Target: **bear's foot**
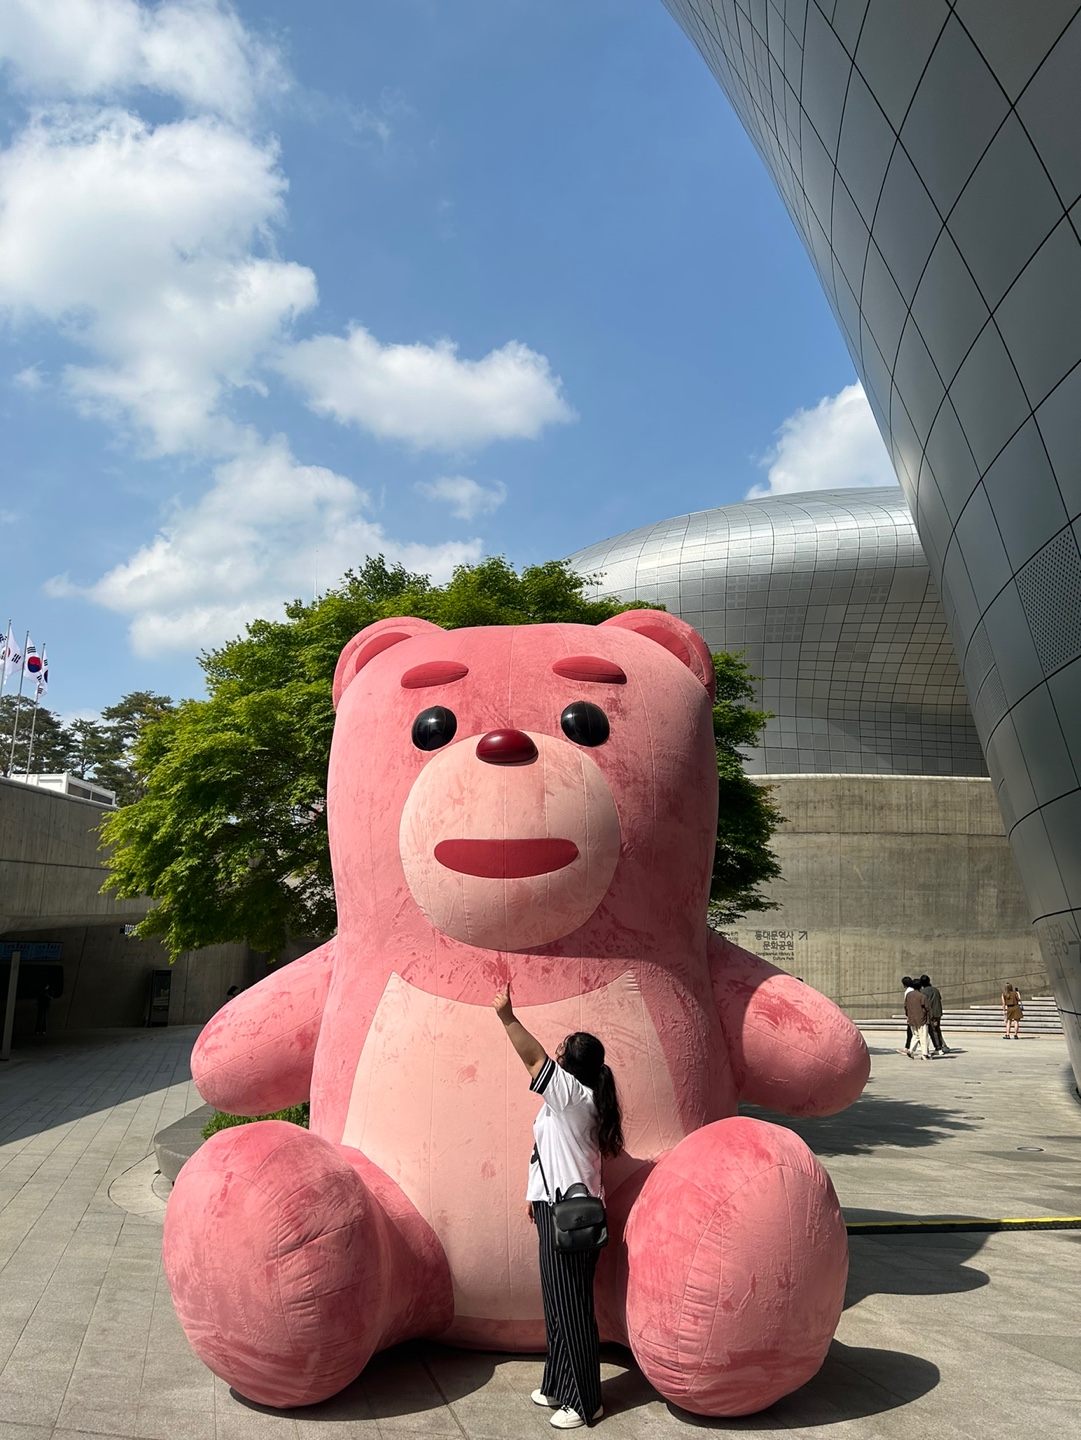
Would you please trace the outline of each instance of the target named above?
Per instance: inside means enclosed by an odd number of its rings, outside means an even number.
[[[788,1130],[745,1117],[719,1121],[690,1134],[654,1168],[632,1210],[626,1232],[628,1274],[626,1316],[630,1347],[647,1378],[670,1402],[703,1415],[734,1417],[757,1412],[807,1382],[821,1367],[842,1311],[848,1265],[847,1231],[830,1179],[806,1145]]]
[[[177,1312],[190,1344],[206,1365],[248,1399],[278,1408],[306,1405],[330,1397],[354,1379],[376,1350],[409,1336],[433,1332],[447,1323],[449,1280],[429,1249],[424,1256],[361,1177],[353,1156],[306,1130],[278,1121],[264,1121],[224,1130],[213,1136],[183,1167],[170,1197],[165,1220],[164,1264]]]

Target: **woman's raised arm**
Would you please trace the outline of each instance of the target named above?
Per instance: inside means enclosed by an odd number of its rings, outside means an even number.
[[[515,1017],[510,998],[510,988],[509,983],[493,999],[493,1007],[502,1022],[513,1047],[531,1076],[535,1079],[548,1057],[542,1045]]]

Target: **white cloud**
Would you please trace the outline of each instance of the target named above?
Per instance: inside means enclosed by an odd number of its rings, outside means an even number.
[[[503,504],[507,494],[505,485],[497,480],[491,487],[485,487],[469,477],[459,475],[439,477],[431,482],[418,482],[415,487],[422,495],[449,506],[453,515],[464,520],[471,520],[479,515],[493,512]]]
[[[562,383],[552,372],[546,358],[514,340],[478,360],[460,359],[455,345],[447,339],[433,344],[382,344],[363,328],[355,325],[344,337],[322,334],[281,351],[276,367],[304,392],[312,410],[346,424],[355,424],[380,438],[404,441],[416,447],[453,450],[472,448],[500,439],[536,437],[547,424],[568,422],[575,414],[562,395]]]
[[[768,467],[768,483],[751,488],[747,498],[820,489],[896,485],[897,479],[861,384],[856,382],[832,397],[825,397],[810,409],[799,409],[779,426],[777,443],[761,464]]]
[[[326,468],[299,464],[281,436],[264,443],[249,432],[244,451],[216,468],[213,487],[193,505],[177,507],[156,538],[89,587],[74,586],[65,576],[47,583],[52,595],[81,595],[131,619],[130,634],[135,652],[147,656],[173,651],[189,652],[233,637],[255,616],[276,617],[287,597],[311,595],[314,573],[335,578],[380,550],[392,559],[445,581],[455,565],[479,559],[480,545],[476,540],[432,546],[396,543],[364,515],[365,494],[347,479]]]
[[[310,593],[315,567],[326,584],[376,550],[439,578],[481,554],[477,540],[428,547],[394,541],[366,515],[364,492],[341,474],[296,460],[286,437],[265,440],[230,407],[239,389],[261,395],[284,374],[306,394],[313,410],[387,440],[450,451],[508,438],[529,438],[574,416],[545,357],[513,341],[477,360],[461,359],[453,342],[384,345],[363,328],[293,343],[292,325],[318,298],[314,272],[276,254],[287,188],[277,147],[253,126],[261,104],[289,84],[278,55],[243,27],[227,0],[0,0],[0,69],[35,108],[0,153],[0,316],[17,325],[49,321],[71,346],[71,364],[27,365],[12,381],[27,391],[47,382],[73,405],[156,457],[205,462],[213,469],[191,471],[206,493],[177,500],[154,538],[88,586],[54,578],[50,593],[81,596],[129,618],[134,649],[148,655],[214,644],[240,631],[253,616],[279,614],[284,599]],[[505,490],[452,475],[435,481],[428,493],[465,519],[493,510]],[[407,112],[401,97],[383,95],[378,112],[361,111],[355,127],[389,144],[391,121]],[[142,90],[179,101],[179,117],[153,123],[135,112]]]
[[[229,448],[229,430],[217,411],[228,388],[252,383],[254,364],[296,314],[315,303],[316,281],[309,268],[260,255],[256,249],[283,214],[284,183],[273,147],[261,146],[218,120],[202,116],[152,128],[131,114],[111,109],[88,117],[66,114],[32,123],[0,157],[0,305],[16,317],[42,315],[61,325],[98,363],[68,367],[65,383],[83,408],[137,426],[157,454]]]
[[[21,90],[53,99],[112,99],[141,87],[173,97],[192,109],[238,118],[247,117],[262,97],[281,92],[289,82],[276,52],[247,31],[229,5],[212,0],[173,0],[151,7],[128,0],[0,0],[0,55]]]

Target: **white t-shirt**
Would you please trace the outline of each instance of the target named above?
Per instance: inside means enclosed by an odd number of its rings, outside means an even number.
[[[530,1162],[527,1201],[540,1201],[548,1199],[541,1174],[542,1164],[552,1200],[576,1183],[584,1184],[591,1195],[601,1197],[601,1158],[597,1141],[598,1114],[592,1091],[550,1058],[546,1058],[543,1066],[531,1083],[530,1089],[542,1095],[544,1101],[534,1125],[535,1155],[539,1153],[540,1165],[534,1157]]]

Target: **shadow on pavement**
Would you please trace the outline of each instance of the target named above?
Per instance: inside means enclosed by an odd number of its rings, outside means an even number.
[[[890,1350],[847,1346],[834,1339],[820,1372],[806,1385],[759,1414],[729,1420],[699,1416],[669,1405],[669,1411],[684,1424],[723,1432],[727,1430],[769,1432],[832,1424],[881,1414],[910,1403],[934,1389],[941,1377],[937,1366],[918,1356]]]
[[[988,1274],[966,1263],[978,1254],[990,1236],[985,1232],[926,1233],[920,1232],[896,1235],[850,1235],[850,1263],[845,1308],[851,1308],[873,1293],[908,1297],[965,1293],[982,1288],[990,1283]],[[892,1211],[850,1209],[844,1212],[847,1222],[899,1220],[918,1220],[919,1216]],[[941,1219],[964,1218],[960,1216],[942,1215]]]
[[[484,1420],[481,1429],[496,1433],[510,1410],[529,1411],[528,1388],[539,1379],[542,1356],[461,1351],[428,1342],[406,1342],[373,1358],[363,1374],[340,1394],[320,1404],[292,1411],[277,1411],[257,1405],[230,1391],[238,1404],[261,1413],[329,1423],[363,1420],[392,1420],[454,1406],[462,1433],[472,1433],[473,1422]],[[731,1419],[700,1416],[668,1403],[669,1414],[683,1423],[701,1429],[769,1432],[867,1417],[901,1407],[932,1390],[941,1378],[936,1365],[918,1356],[890,1350],[850,1346],[834,1339],[821,1370],[807,1385],[759,1414]],[[663,1401],[639,1370],[629,1350],[613,1343],[602,1346],[604,1415],[610,1419]],[[847,1304],[855,1304],[863,1295],[890,1288],[891,1293],[915,1294],[931,1292],[883,1285],[881,1274],[871,1275],[855,1255]],[[493,1385],[500,1367],[511,1363],[537,1370],[512,1391],[506,1384]],[[939,1271],[943,1290],[973,1288],[955,1274],[958,1263],[948,1271]],[[944,1237],[956,1246],[956,1237]]]
[[[840,1114],[819,1118],[793,1118],[750,1105],[740,1106],[740,1113],[788,1128],[799,1136],[816,1155],[823,1158],[840,1155],[866,1155],[884,1147],[918,1148],[936,1145],[948,1134],[975,1129],[960,1112],[932,1103],[877,1096],[873,1091],[865,1091],[861,1098]]]
[[[11,1063],[0,1066],[0,1144],[27,1139],[89,1115],[166,1091],[189,1076],[188,1057],[200,1026],[153,1029],[135,1028],[83,1032],[61,1032],[38,1038],[36,1044],[13,1052]]]

